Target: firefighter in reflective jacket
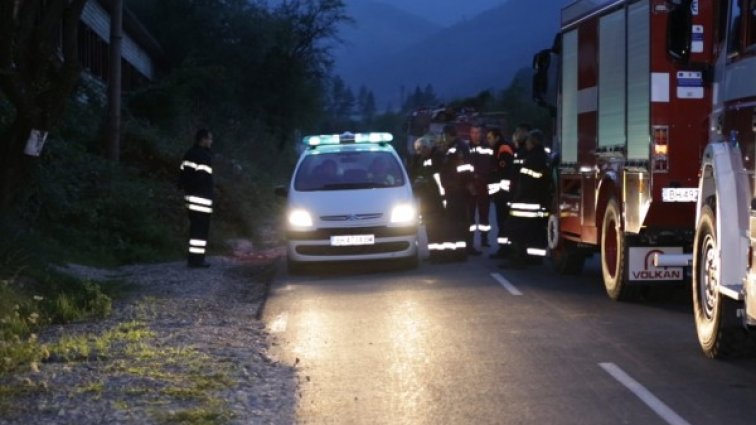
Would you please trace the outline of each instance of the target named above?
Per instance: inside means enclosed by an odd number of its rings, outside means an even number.
[[[512,182],[515,186],[518,180],[519,170],[527,153],[526,142],[532,129],[529,124],[519,124],[513,134],[514,149],[513,170],[513,180]],[[513,193],[516,189],[513,185]]]
[[[509,219],[509,205],[512,199],[514,159],[514,150],[512,146],[504,140],[500,130],[496,129],[489,129],[487,136],[490,145],[494,147],[496,154],[494,164],[489,174],[488,185],[488,192],[495,205],[498,232],[497,239],[498,249],[496,253],[491,254],[491,258],[505,258],[508,252],[511,238],[508,221]]]
[[[213,182],[212,155],[211,148],[213,140],[212,134],[207,129],[199,129],[195,136],[195,143],[185,154],[180,169],[179,185],[185,194],[184,198],[190,222],[188,256],[188,266],[194,268],[210,267],[205,258],[208,241],[210,218],[213,211]]]
[[[469,231],[469,206],[471,197],[475,194],[473,179],[474,168],[470,162],[470,154],[468,145],[457,137],[456,129],[453,124],[444,127],[443,135],[447,148],[444,163],[440,171],[441,184],[444,189],[446,198],[445,213],[445,233],[443,247],[447,259],[466,261],[468,252],[474,254],[478,251],[470,251],[473,247],[468,245]]]
[[[550,192],[550,177],[548,167],[548,157],[543,145],[543,133],[539,130],[534,130],[529,133],[526,143],[526,151],[519,172],[516,190],[510,206],[510,217],[509,221],[513,246],[509,258],[509,266],[518,268],[526,265],[528,256],[543,257],[547,254],[546,227],[547,222]]]
[[[435,144],[432,136],[425,136],[416,140],[414,146],[416,155],[413,170],[413,188],[417,197],[419,198],[420,212],[427,235],[429,255],[429,260],[433,263],[438,263],[443,261],[445,226],[444,213],[445,190],[441,184],[440,171],[444,160],[445,150],[441,145]]]
[[[488,235],[491,229],[489,217],[491,198],[487,189],[489,177],[494,164],[495,152],[487,137],[481,124],[477,123],[470,128],[470,161],[474,168],[473,179],[476,194],[472,198],[469,206],[470,222],[469,235],[467,240],[469,252],[476,255],[481,254],[473,247],[475,231],[480,231],[480,241],[481,247],[489,247]]]

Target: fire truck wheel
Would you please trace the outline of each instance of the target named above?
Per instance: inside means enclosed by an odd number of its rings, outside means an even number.
[[[560,240],[559,217],[557,213],[553,213],[548,217],[547,228],[547,240],[549,250],[554,250],[558,248]]]
[[[748,334],[737,317],[737,302],[719,293],[718,288],[718,270],[719,264],[716,231],[716,218],[712,208],[706,204],[702,210],[700,219],[696,230],[694,246],[692,290],[695,321],[698,338],[703,352],[708,358],[719,358],[726,357],[744,348],[748,341]]]
[[[621,212],[618,204],[615,199],[610,199],[607,205],[601,227],[601,258],[602,274],[605,287],[607,293],[610,298],[615,301],[627,301],[630,297],[630,289],[625,276],[625,237],[621,223]]]
[[[564,241],[555,249],[550,251],[550,255],[552,267],[558,274],[569,275],[578,275],[582,273],[586,258],[585,254],[579,250],[574,242],[568,241]]]
[[[581,273],[583,269],[586,257],[585,253],[577,247],[577,244],[571,241],[561,239],[559,232],[559,218],[553,213],[549,218],[547,229],[549,255],[552,267],[558,274],[571,275],[577,275]]]

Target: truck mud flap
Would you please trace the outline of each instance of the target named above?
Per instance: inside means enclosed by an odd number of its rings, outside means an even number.
[[[633,284],[679,284],[688,281],[690,277],[690,273],[689,268],[681,267],[654,267],[654,256],[657,254],[683,254],[683,247],[679,246],[631,246],[626,248],[626,266],[625,270],[627,282]]]

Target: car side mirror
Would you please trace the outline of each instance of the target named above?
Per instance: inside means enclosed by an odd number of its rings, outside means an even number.
[[[274,193],[277,197],[286,198],[288,197],[288,189],[284,186],[278,186],[274,188]]]
[[[667,2],[671,9],[668,14],[667,25],[667,51],[670,57],[681,63],[687,64],[689,60],[691,48],[692,30],[692,23],[691,0],[672,0]]]

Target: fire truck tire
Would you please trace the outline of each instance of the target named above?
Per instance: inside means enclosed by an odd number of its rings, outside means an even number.
[[[547,245],[549,249],[553,251],[557,249],[560,243],[561,238],[560,236],[559,217],[557,213],[552,212],[548,218],[547,227]]]
[[[607,204],[601,227],[601,260],[602,276],[607,294],[613,301],[628,301],[631,297],[631,290],[626,278],[625,268],[626,264],[625,251],[626,240],[622,226],[621,211],[617,202],[613,197]]]
[[[577,247],[575,243],[571,241],[562,241],[556,249],[550,250],[550,260],[553,270],[562,275],[578,275],[582,273],[587,255],[579,249]]]
[[[737,317],[738,302],[723,295],[717,290],[717,267],[719,262],[717,256],[716,216],[713,210],[709,205],[705,205],[702,210],[700,219],[696,229],[694,245],[692,290],[694,313],[697,333],[700,345],[705,356],[709,358],[724,358],[747,349],[750,339],[747,331]]]

